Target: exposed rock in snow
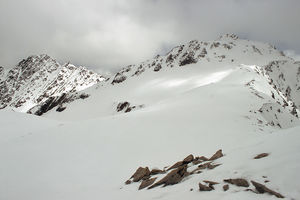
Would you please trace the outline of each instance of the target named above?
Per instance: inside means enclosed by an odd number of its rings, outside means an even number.
[[[209,159],[210,161],[215,160],[222,157],[223,155],[222,150],[219,150]]]
[[[272,190],[268,188],[264,185],[254,181],[251,181],[251,183],[255,186],[256,190],[260,193],[265,193],[265,192],[275,196],[278,198],[284,198],[284,196],[279,193]]]
[[[228,184],[224,184],[226,185],[223,185],[223,190],[226,191],[229,189],[229,185]]]
[[[184,177],[188,176],[187,169],[187,165],[183,165],[175,169],[170,172],[164,177],[160,180],[148,188],[151,189],[158,186],[162,185],[166,186],[169,185],[173,185],[179,183]]]
[[[214,189],[214,188],[207,186],[203,184],[199,183],[198,186],[199,184],[199,190],[202,191],[210,191]]]
[[[269,156],[269,153],[260,153],[262,154],[258,154],[258,155],[253,158],[255,159],[259,159]]]
[[[150,171],[148,167],[142,168],[144,167],[139,167],[136,171],[132,176],[131,178],[133,178],[133,182],[137,182],[143,179],[148,178],[149,174],[150,176]]]
[[[224,179],[224,182],[230,183],[231,184],[242,187],[249,187],[249,184],[247,180],[241,178],[238,178],[234,179]]]
[[[155,178],[153,178],[147,179],[142,181],[140,187],[139,185],[139,190],[143,189],[153,184],[157,178],[156,176]]]

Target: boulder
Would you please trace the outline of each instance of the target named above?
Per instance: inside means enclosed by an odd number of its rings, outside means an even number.
[[[251,182],[259,193],[265,193],[265,192],[275,196],[278,198],[284,198],[284,196],[279,193],[272,190],[268,188],[264,185],[254,181],[251,181]]]
[[[164,186],[176,184],[180,182],[184,177],[188,176],[187,167],[187,165],[183,165],[175,169],[170,172],[163,178],[162,179],[151,186],[150,185],[149,189],[156,187],[160,185],[164,185]]]
[[[131,178],[133,178],[133,182],[137,182],[145,178],[150,176],[150,171],[148,167],[142,168],[144,167],[139,167],[136,171],[132,176]]]
[[[223,185],[223,190],[226,191],[229,189],[229,185],[228,184],[224,184],[226,185]]]
[[[200,182],[199,185],[199,190],[202,191],[210,191],[214,189],[210,187],[202,184]]]
[[[253,158],[255,159],[259,159],[265,157],[266,157],[270,154],[266,153],[260,153],[262,154],[258,154],[258,155]]]
[[[222,150],[221,149],[219,150],[209,159],[210,161],[215,160],[221,157],[223,157]]]
[[[143,189],[153,184],[157,178],[156,176],[155,178],[151,178],[146,180],[143,180],[139,187],[139,190]]]
[[[224,179],[225,182],[238,186],[243,187],[249,187],[249,184],[247,180],[240,178],[236,178],[238,179]]]

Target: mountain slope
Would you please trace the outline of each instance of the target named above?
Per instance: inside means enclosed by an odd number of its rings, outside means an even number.
[[[62,66],[55,60],[47,55],[40,55],[38,56],[31,56],[23,60],[14,68],[8,71],[2,78],[0,84],[0,108],[10,107],[17,111],[26,112],[34,106],[44,103],[51,97],[60,97],[61,95],[82,90],[106,79],[104,77],[82,67],[76,67],[68,63]]]
[[[91,97],[82,101],[67,102],[62,106],[67,108],[61,113],[57,113],[53,110],[45,116],[62,119],[69,120],[83,119],[108,116],[117,114],[118,106],[123,104],[129,110],[134,110],[152,106],[160,102],[165,101],[179,95],[184,95],[185,92],[197,87],[217,82],[223,79],[234,71],[245,70],[250,74],[242,76],[244,85],[249,82],[250,92],[264,93],[270,97],[277,95],[277,102],[274,98],[264,103],[277,103],[278,100],[285,111],[290,112],[294,109],[293,114],[296,115],[298,111],[292,105],[294,101],[283,92],[278,87],[274,88],[274,83],[280,81],[279,74],[283,74],[286,76],[293,76],[290,82],[280,83],[285,91],[288,86],[293,95],[298,94],[299,80],[294,72],[298,70],[299,65],[290,58],[285,56],[271,45],[262,43],[239,39],[237,36],[227,34],[214,41],[205,42],[201,42],[194,40],[185,45],[177,46],[164,56],[157,56],[153,59],[148,60],[137,65],[131,65],[124,68],[106,82],[102,82],[83,92]],[[275,60],[285,60],[289,65],[290,71],[282,70],[277,76],[267,73],[269,64]],[[254,88],[250,84],[254,77],[260,81]],[[262,83],[265,91],[259,91]],[[283,106],[289,101],[288,107]]]
[[[226,35],[215,41],[205,42],[192,42],[185,45],[178,55],[179,46],[164,56],[122,69],[117,75],[77,93],[76,96],[89,95],[89,98],[83,98],[70,102],[62,102],[57,108],[65,108],[61,113],[53,109],[43,114],[43,119],[35,116],[9,112],[4,110],[0,111],[1,124],[0,143],[0,199],[12,200],[16,199],[39,200],[126,199],[130,200],[145,199],[160,199],[164,200],[195,199],[225,200],[238,199],[278,199],[268,193],[258,194],[250,181],[256,181],[281,194],[287,199],[298,199],[300,195],[298,184],[300,163],[300,147],[298,97],[299,76],[297,72],[299,65],[269,45],[240,39],[233,35]],[[189,162],[186,176],[177,184],[149,189],[138,190],[141,181],[125,184],[138,167],[165,169],[189,155],[202,156],[212,156],[218,149],[222,149],[224,156],[212,162],[217,165],[214,169],[204,168],[198,173],[192,173],[193,169],[204,162],[193,165]],[[223,191],[224,179],[243,178],[250,183],[249,187],[239,187],[230,183],[228,191]],[[199,184],[206,180],[218,182],[211,191],[199,191]],[[268,156],[260,159],[252,159],[260,153],[268,153]],[[155,182],[159,181],[167,174],[157,174]],[[177,57],[167,63],[167,57]],[[14,115],[17,120],[13,126],[12,121]],[[202,52],[206,47],[206,54],[199,56]],[[30,128],[26,121],[35,125]],[[232,48],[225,48],[228,43]],[[194,48],[200,43],[200,48]]]

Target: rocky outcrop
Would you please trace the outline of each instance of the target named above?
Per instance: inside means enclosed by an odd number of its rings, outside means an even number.
[[[201,173],[201,170],[208,169],[213,169],[221,164],[214,164],[212,160],[208,162],[203,160],[208,160],[205,156],[198,157],[194,157],[191,153],[181,161],[177,162],[167,169],[168,173],[166,175],[156,182],[155,182],[159,175],[167,173],[165,172],[167,171],[158,169],[152,169],[150,172],[148,167],[139,167],[129,180],[126,181],[125,184],[130,184],[132,179],[133,182],[138,182],[142,180],[142,182],[139,187],[141,189],[148,187],[148,189],[151,189],[161,185],[165,186],[177,184],[179,183],[186,177],[194,174]],[[208,187],[214,189],[213,185],[218,184],[217,182],[205,180],[203,182],[209,185]],[[196,169],[192,171],[188,171],[189,168],[195,166],[197,162],[206,162],[196,167]],[[214,154],[216,158],[220,155],[221,149]]]
[[[272,190],[268,188],[264,185],[254,181],[251,181],[251,183],[255,186],[256,190],[260,193],[270,193],[268,194],[273,195],[277,197],[278,198],[284,198],[284,196],[279,193]]]
[[[148,167],[139,167],[129,180],[124,183],[127,185],[133,182],[141,182],[138,188],[140,190],[145,188],[150,189],[155,188],[159,186],[167,186],[177,184],[189,179],[185,177],[198,176],[199,173],[205,173],[206,170],[211,170],[220,165],[215,163],[214,164],[215,160],[223,156],[222,150],[218,150],[209,161],[207,158],[202,156],[202,160],[204,157],[203,163],[197,166],[193,161],[199,161],[200,157],[195,157],[191,154],[182,160],[177,162],[168,169],[172,171],[170,171],[165,175],[161,175],[167,172],[163,171],[165,170],[153,169],[150,171]],[[281,194],[270,189],[264,185],[254,181],[250,181],[254,188],[251,186],[247,179],[243,178],[230,178],[228,179],[223,179],[224,182],[228,184],[224,184],[221,188],[225,192],[229,190],[229,183],[233,185],[235,192],[244,191],[253,192],[257,194],[261,194],[266,193],[273,195],[279,198],[285,198]],[[219,188],[214,185],[220,184],[220,182],[209,180],[204,180],[198,183],[199,191],[212,191]],[[263,157],[270,154],[264,153],[256,155],[259,157]],[[268,176],[261,176],[265,179]],[[265,182],[269,182],[269,180],[265,180]],[[192,187],[189,191],[193,191]]]
[[[64,111],[67,107],[67,105],[66,104],[74,101],[80,99],[85,99],[89,97],[89,95],[84,93],[79,94],[77,93],[70,93],[68,94],[64,93],[60,96],[54,97],[50,97],[44,102],[31,108],[31,109],[26,112],[29,114],[34,114],[40,116],[56,107],[56,111],[59,112],[60,112]]]

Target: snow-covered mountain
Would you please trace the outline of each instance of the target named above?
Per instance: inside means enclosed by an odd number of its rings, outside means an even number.
[[[214,41],[202,42],[194,40],[186,44],[173,48],[170,52],[163,56],[159,56],[136,65],[131,65],[124,68],[114,75],[108,81],[100,83],[84,91],[83,94],[87,94],[91,97],[83,101],[70,103],[66,102],[59,105],[59,107],[68,108],[62,113],[57,114],[54,110],[46,115],[49,117],[53,116],[63,119],[77,119],[114,115],[119,111],[121,111],[119,107],[124,103],[122,112],[135,110],[151,106],[176,96],[181,95],[192,89],[220,81],[229,75],[233,75],[238,73],[247,72],[241,77],[243,84],[247,85],[252,93],[266,95],[273,98],[272,100],[266,100],[262,107],[270,106],[270,103],[278,104],[284,111],[297,117],[299,104],[299,64],[292,59],[286,56],[272,45],[263,43],[240,39],[235,35],[226,34]],[[272,117],[267,114],[265,115],[271,124],[280,124],[275,118],[279,115],[273,112]],[[255,82],[256,78],[259,82]],[[101,104],[97,103],[101,100]],[[94,109],[93,105],[98,109]]]
[[[23,60],[15,67],[7,72],[2,68],[0,68],[0,108],[10,107],[17,111],[26,112],[36,105],[44,104],[45,102],[52,103],[55,99],[60,98],[64,95],[85,89],[106,79],[102,76],[83,67],[76,67],[69,63],[61,65],[54,59],[47,55],[35,55]]]
[[[284,55],[269,44],[240,39],[234,35],[224,35],[216,40],[203,42],[193,40],[187,44],[176,47],[164,56],[159,56],[139,64],[125,67],[106,81],[102,81],[84,90],[64,95],[64,99],[72,99],[56,103],[53,109],[43,113],[43,117],[12,112],[4,109],[0,111],[0,125],[1,129],[0,146],[0,199],[10,200],[17,199],[39,200],[126,199],[130,200],[145,199],[177,200],[184,199],[230,200],[235,199],[276,199],[281,196],[287,199],[299,199],[300,160],[299,81],[299,63]],[[33,114],[49,106],[46,102],[29,109]],[[144,184],[149,185],[141,189]]]

